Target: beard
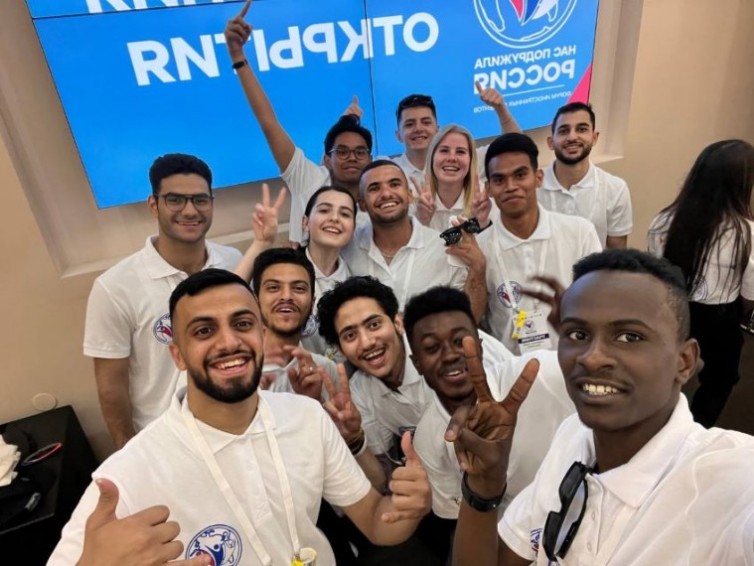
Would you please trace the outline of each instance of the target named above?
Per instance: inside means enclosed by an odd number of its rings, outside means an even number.
[[[208,367],[205,365],[203,372],[198,372],[188,367],[187,372],[188,376],[197,388],[210,398],[223,403],[232,404],[241,402],[252,396],[256,391],[259,385],[262,374],[263,360],[263,355],[258,364],[254,358],[255,368],[250,380],[246,382],[244,377],[239,377],[229,381],[223,388],[215,383],[209,378]]]
[[[563,150],[555,149],[554,152],[557,160],[567,165],[574,165],[580,163],[590,155],[593,146],[591,144],[583,147],[583,148],[580,154],[574,157],[567,156],[561,151]]]
[[[274,320],[269,320],[263,314],[262,321],[267,331],[272,333],[277,336],[284,338],[294,338],[300,335],[306,327],[313,310],[313,305],[311,305],[306,313],[302,313],[301,319],[297,325],[291,328],[282,328],[275,323]]]

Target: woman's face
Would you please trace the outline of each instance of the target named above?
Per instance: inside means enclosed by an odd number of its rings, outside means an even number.
[[[341,249],[346,246],[351,239],[354,231],[355,223],[353,201],[348,195],[335,191],[324,191],[317,198],[308,218],[304,218],[304,228],[309,230],[309,243],[320,246]]]
[[[433,171],[440,184],[457,184],[463,182],[469,171],[471,159],[470,148],[467,138],[462,133],[452,132],[446,135],[440,142],[434,152],[432,161]]]

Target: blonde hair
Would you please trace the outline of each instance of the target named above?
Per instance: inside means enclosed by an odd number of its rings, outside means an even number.
[[[434,155],[442,140],[448,135],[452,133],[457,133],[462,135],[466,138],[469,148],[470,160],[469,169],[463,181],[464,207],[464,215],[469,218],[473,213],[474,188],[475,177],[477,170],[477,159],[474,139],[469,130],[457,124],[449,124],[440,129],[433,138],[430,143],[425,164],[425,178],[428,182],[432,196],[436,196],[438,192],[438,180],[432,166]]]

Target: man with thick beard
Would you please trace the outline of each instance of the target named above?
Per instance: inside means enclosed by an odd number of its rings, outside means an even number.
[[[381,496],[369,483],[332,422],[319,403],[302,396],[257,391],[264,358],[261,313],[254,296],[241,278],[224,270],[208,269],[190,277],[176,287],[169,302],[175,337],[170,351],[177,366],[188,373],[188,386],[177,393],[168,411],[109,459],[98,470],[64,531],[49,564],[105,565],[158,564],[180,556],[200,565],[199,555],[210,555],[213,564],[285,564],[314,555],[319,566],[335,564],[332,551],[325,537],[314,526],[321,498],[339,506],[365,536],[378,545],[393,545],[408,539],[430,506],[430,492],[425,473],[406,433],[402,447],[408,451],[407,464],[393,474],[393,496]]]
[[[624,180],[610,174],[593,164],[588,158],[600,134],[595,128],[595,115],[590,105],[579,102],[572,102],[558,109],[552,124],[552,135],[548,137],[548,147],[554,151],[556,160],[544,170],[543,182],[538,191],[538,200],[544,208],[557,212],[580,216],[591,221],[594,225],[603,248],[626,248],[628,235],[632,232],[632,209],[628,186]]]

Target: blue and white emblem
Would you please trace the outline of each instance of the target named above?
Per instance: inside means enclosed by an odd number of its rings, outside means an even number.
[[[518,305],[520,303],[522,295],[521,290],[521,285],[515,281],[510,281],[510,289],[506,283],[505,281],[499,285],[496,290],[496,296],[503,305],[508,308],[513,308],[514,304]]]
[[[166,313],[157,320],[153,327],[153,336],[161,343],[167,345],[172,342],[172,330],[170,314]]]
[[[209,556],[213,559],[212,566],[239,566],[242,554],[242,541],[238,531],[227,525],[216,524],[205,528],[196,535],[187,546],[185,554],[185,560],[201,555]]]
[[[317,332],[318,328],[318,319],[316,315],[311,314],[308,318],[305,326],[301,334],[302,338],[307,338],[313,335]]]
[[[549,39],[558,32],[569,19],[576,5],[579,0],[473,0],[477,18],[483,29],[496,42],[507,47],[520,49],[533,47]]]

